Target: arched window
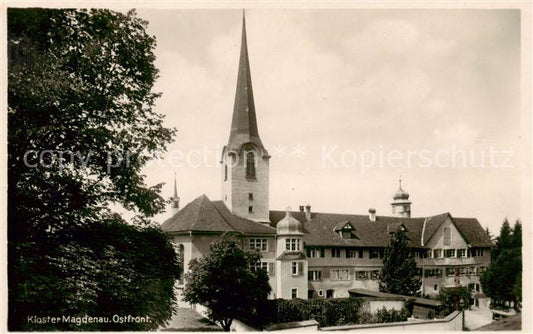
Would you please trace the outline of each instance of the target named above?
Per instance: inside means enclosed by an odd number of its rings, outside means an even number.
[[[246,154],[246,177],[249,178],[256,178],[255,161],[255,155],[253,151],[248,151]]]

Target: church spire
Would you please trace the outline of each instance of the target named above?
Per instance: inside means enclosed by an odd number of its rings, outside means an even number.
[[[180,199],[177,192],[177,186],[176,173],[174,173],[174,189],[173,196],[170,198],[171,202],[171,215],[174,216],[179,210],[179,203]]]
[[[263,153],[268,155],[266,150],[263,145],[259,136],[255,108],[252,85],[250,67],[248,54],[246,30],[246,22],[244,10],[243,10],[241,47],[236,91],[231,130],[228,145],[229,149],[238,149],[242,144],[250,142],[258,146]]]

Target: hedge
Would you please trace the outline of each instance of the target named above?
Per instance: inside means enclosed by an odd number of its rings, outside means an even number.
[[[269,324],[291,322],[301,321],[313,319],[317,321],[320,327],[324,327],[359,323],[359,310],[363,302],[362,300],[354,298],[341,298],[337,299],[314,299],[304,300],[300,299],[286,300],[282,299],[272,300],[268,300],[262,305],[258,307],[258,316],[248,319],[239,319],[251,326],[262,328]]]

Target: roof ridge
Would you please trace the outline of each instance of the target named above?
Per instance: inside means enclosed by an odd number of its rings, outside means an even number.
[[[222,219],[229,229],[235,232],[238,232],[242,234],[242,232],[238,231],[234,226],[229,223],[229,222],[224,216],[218,209],[216,205],[209,199],[205,196],[207,199],[209,203],[215,210]]]

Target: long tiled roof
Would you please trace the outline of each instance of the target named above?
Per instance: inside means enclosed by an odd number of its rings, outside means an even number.
[[[335,214],[331,213],[311,213],[311,220],[306,220],[305,212],[295,211],[291,215],[302,223],[304,232],[303,240],[307,246],[344,246],[367,247],[386,247],[389,243],[390,233],[395,231],[401,226],[405,227],[407,236],[410,240],[411,247],[423,248],[445,220],[450,218],[466,241],[473,247],[489,247],[493,244],[476,218],[453,218],[448,212],[430,217],[408,218],[384,216],[376,216],[376,221],[371,221],[368,215]],[[172,217],[163,223],[162,228],[166,233],[187,232],[217,233],[233,232],[251,235],[276,235],[276,224],[282,220],[287,211],[270,211],[270,226],[252,221],[233,214],[228,210],[222,201],[211,201],[206,195],[202,195],[187,205]],[[348,239],[341,237],[338,230],[348,222],[353,228],[352,233],[355,237]]]
[[[465,237],[472,247],[489,247],[493,244],[490,238],[482,227],[479,223],[477,219],[473,218],[453,218],[456,226],[461,232],[464,237]]]
[[[162,224],[162,230],[167,233],[180,232],[209,232],[214,233],[235,232],[247,234],[276,234],[275,228],[240,217],[230,213],[222,201],[210,201],[206,195],[202,195],[191,202],[169,219]]]
[[[458,229],[461,234],[472,247],[491,247],[491,242],[476,218],[453,218],[449,213],[445,213],[429,217],[413,218],[408,218],[384,216],[376,216],[376,221],[371,221],[368,215],[333,214],[329,213],[312,213],[311,220],[307,221],[303,212],[296,211],[291,214],[303,223],[305,232],[304,241],[306,245],[325,246],[386,247],[389,243],[390,233],[403,225],[406,230],[406,234],[410,241],[411,247],[423,248],[445,220],[449,217]],[[354,228],[353,232],[356,238],[348,239],[343,239],[336,230],[341,222],[341,226],[348,221]],[[284,215],[285,211],[270,211],[271,226],[275,227],[277,223]]]

